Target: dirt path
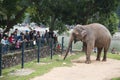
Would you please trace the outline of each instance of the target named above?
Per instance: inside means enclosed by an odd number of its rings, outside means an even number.
[[[114,77],[120,77],[120,62],[119,60],[109,59],[108,58],[107,62],[104,62],[100,61],[102,62],[95,61],[95,57],[92,56],[92,63],[90,64],[86,64],[84,63],[85,59],[85,57],[81,57],[80,59],[76,60],[73,61],[74,66],[70,67],[60,67],[52,69],[50,72],[45,74],[46,75],[36,77],[30,80],[109,80]]]

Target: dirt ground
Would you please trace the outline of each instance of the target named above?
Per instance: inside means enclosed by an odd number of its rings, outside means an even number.
[[[86,64],[84,63],[85,59],[85,55],[84,57],[81,57],[80,59],[72,61],[74,65],[75,66],[69,67],[58,67],[53,69],[48,73],[44,74],[43,76],[39,76],[32,79],[30,80],[111,80],[111,78],[118,77],[120,77],[120,62],[119,60],[109,59],[108,58],[107,62],[97,61],[95,61],[95,57],[93,56],[91,57],[92,63],[90,64]]]

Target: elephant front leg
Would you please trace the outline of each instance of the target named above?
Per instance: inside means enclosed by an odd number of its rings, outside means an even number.
[[[87,55],[86,58],[85,64],[86,62],[86,64],[90,64],[91,63],[90,56],[91,55]]]
[[[90,56],[92,51],[93,47],[89,46],[87,46],[86,55],[86,59],[85,63],[90,64],[91,62]]]

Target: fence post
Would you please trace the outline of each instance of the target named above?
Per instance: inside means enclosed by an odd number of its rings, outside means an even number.
[[[41,39],[40,38],[36,40],[39,40],[37,41],[38,45],[38,56],[37,61],[39,64],[40,60],[40,47]]]
[[[51,54],[51,58],[52,60],[53,52],[53,40],[54,39],[50,38],[50,42]]]
[[[2,76],[2,44],[0,44],[0,50],[1,48],[0,53],[0,76]]]
[[[22,45],[22,50],[21,63],[21,68],[24,68],[24,54],[25,42],[23,40]]]
[[[64,37],[62,37],[62,52],[63,54],[64,44]]]

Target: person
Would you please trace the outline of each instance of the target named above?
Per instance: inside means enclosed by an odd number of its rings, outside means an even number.
[[[49,44],[49,33],[46,29],[45,31],[45,35],[44,36],[46,40],[47,44]]]
[[[116,54],[116,49],[114,48],[112,48],[111,52],[112,54]]]
[[[25,38],[25,37],[24,33],[21,32],[18,40],[20,40],[22,42]]]
[[[61,44],[57,44],[57,51],[60,51],[61,46],[59,45]]]
[[[36,32],[37,31],[33,30],[33,40],[37,39],[36,38]]]
[[[15,33],[17,34],[18,33],[18,29],[16,28],[14,32]]]
[[[30,42],[30,36],[28,31],[26,31],[25,37],[26,43],[26,47],[28,47]]]
[[[13,33],[15,41],[15,43],[18,39],[17,32],[15,32]]]
[[[37,30],[36,39],[36,40],[41,37],[40,34],[39,30],[38,32]]]
[[[97,53],[97,49],[96,46],[93,50],[94,53]]]
[[[9,40],[7,36],[6,37],[5,41],[6,45],[6,54],[8,52],[9,44]]]
[[[12,50],[15,50],[15,40],[13,32],[9,38],[10,46],[11,51]]]
[[[15,48],[18,49],[20,48],[20,40],[17,40],[16,43]]]
[[[53,30],[49,29],[49,38],[53,38],[54,33]]]
[[[8,37],[9,36],[9,32],[5,32],[4,34],[3,32],[3,36]]]
[[[14,34],[11,34],[10,38],[9,36],[9,41],[11,44],[15,44],[15,41]]]
[[[36,38],[34,41],[36,41],[33,43],[37,43],[38,46],[38,42],[40,39],[41,38],[40,33],[41,32],[37,31]]]
[[[54,48],[55,50],[58,40],[56,34],[55,34],[53,38],[54,40],[53,44],[54,42]]]
[[[41,38],[41,43],[44,44],[45,42],[45,38],[43,34]]]
[[[29,41],[30,40],[30,36],[28,31],[26,31],[25,36],[26,41]]]
[[[6,52],[6,40],[5,42],[6,38],[4,35],[2,39],[1,38],[2,49],[2,53],[5,54]]]
[[[33,31],[31,31],[29,32],[30,40],[33,40]]]

